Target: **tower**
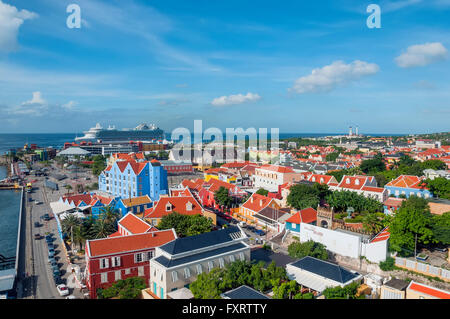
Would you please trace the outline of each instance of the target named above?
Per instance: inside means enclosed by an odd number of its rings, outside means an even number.
[[[352,136],[353,134],[352,130],[352,126],[350,126],[349,129],[349,136]]]
[[[359,128],[360,127],[356,126],[355,133],[356,136],[359,136]]]

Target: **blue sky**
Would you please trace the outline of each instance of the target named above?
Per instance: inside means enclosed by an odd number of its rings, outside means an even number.
[[[119,128],[136,126],[141,122],[154,123],[169,132],[176,127],[192,128],[194,119],[203,119],[203,127],[279,128],[281,132],[346,132],[349,125],[359,125],[360,133],[418,133],[448,131],[450,120],[450,0],[350,1],[273,1],[135,0],[131,1],[69,0],[0,0],[0,132],[80,132],[100,122],[105,126],[112,124]],[[81,8],[82,25],[80,29],[68,29],[66,7],[76,2]],[[381,7],[381,29],[368,29],[366,7],[373,2]]]

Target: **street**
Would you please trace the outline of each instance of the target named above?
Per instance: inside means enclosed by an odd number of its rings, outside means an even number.
[[[31,177],[28,178],[38,180],[33,185],[33,192],[26,194],[26,221],[25,238],[22,244],[25,244],[25,268],[24,272],[28,273],[27,279],[22,281],[24,290],[23,298],[50,299],[63,299],[58,292],[54,281],[51,267],[48,261],[48,249],[44,234],[49,233],[53,234],[55,250],[55,259],[60,270],[62,282],[67,284],[67,280],[70,273],[66,273],[69,262],[65,253],[62,242],[58,234],[56,221],[54,217],[48,221],[44,221],[41,217],[45,214],[53,215],[50,208],[49,203],[58,199],[60,195],[58,191],[54,193],[44,187],[44,177]],[[83,298],[82,293],[77,289],[69,288],[69,293],[77,298]],[[35,234],[41,234],[41,239],[35,239]],[[40,227],[35,227],[35,222],[39,223]],[[40,204],[34,202],[39,200]],[[28,201],[30,197],[33,201]]]

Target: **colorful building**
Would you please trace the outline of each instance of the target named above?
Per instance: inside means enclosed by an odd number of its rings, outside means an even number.
[[[147,195],[143,195],[145,196],[132,197],[134,198],[119,199],[116,204],[115,207],[121,214],[122,217],[126,215],[127,213],[131,212],[135,214],[143,214],[145,210],[152,207],[153,203],[149,196]]]
[[[156,160],[142,162],[130,161],[117,161],[112,165],[107,167],[99,176],[99,190],[106,192],[114,196],[119,196],[123,198],[138,197],[148,195],[152,201],[158,200],[161,195],[167,195],[168,191],[167,172],[162,166],[160,162]]]
[[[432,193],[427,189],[425,185],[422,185],[422,181],[424,180],[424,177],[420,177],[408,175],[402,175],[397,178],[393,180],[385,185],[385,189],[387,189],[389,195],[394,195],[396,198],[403,194],[408,198],[409,196],[414,195],[419,197],[426,198],[432,197]]]
[[[150,267],[149,260],[154,257],[155,248],[159,247],[172,241],[177,238],[175,231],[171,230],[155,231],[147,233],[92,240],[88,240],[86,243],[85,261],[86,259],[86,283],[91,299],[97,299],[97,289],[110,287],[114,282],[131,277],[140,277],[144,278],[147,285],[150,279]]]
[[[270,207],[274,209],[279,209],[281,208],[277,202],[272,198],[267,197],[256,193],[253,193],[251,197],[244,203],[239,207],[239,212],[236,217],[240,220],[246,222],[250,222],[252,223],[257,222],[253,216],[261,211],[266,207]]]
[[[299,211],[293,214],[290,218],[285,221],[286,225],[286,230],[290,231],[294,233],[300,233],[300,227],[301,223],[316,225],[317,221],[317,211],[314,209],[310,207]]]

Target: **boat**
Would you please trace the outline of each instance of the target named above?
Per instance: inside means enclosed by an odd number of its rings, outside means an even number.
[[[109,126],[105,130],[98,122],[95,127],[90,128],[88,131],[84,131],[84,136],[75,138],[76,141],[97,141],[106,142],[137,141],[161,140],[165,138],[164,131],[153,124],[149,124],[143,123],[134,128],[128,129],[127,128],[120,130],[116,129],[115,126]]]

